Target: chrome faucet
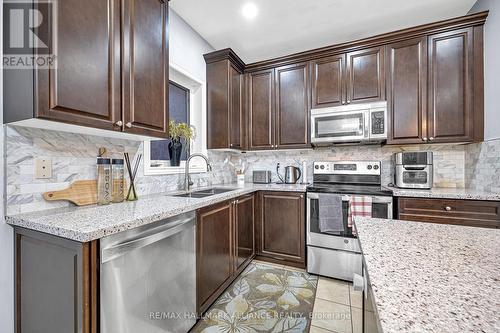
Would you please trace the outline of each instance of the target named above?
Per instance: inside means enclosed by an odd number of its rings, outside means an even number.
[[[207,169],[209,172],[212,171],[212,168],[207,157],[204,155],[199,153],[195,153],[190,155],[186,161],[185,166],[185,176],[184,189],[185,191],[189,191],[191,186],[194,184],[191,180],[191,178],[189,172],[189,167],[191,159],[195,157],[202,157],[205,161],[207,165]]]

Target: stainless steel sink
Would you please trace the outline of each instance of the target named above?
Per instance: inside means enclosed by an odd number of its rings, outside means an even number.
[[[181,194],[173,195],[171,196],[178,197],[201,198],[219,194],[228,192],[236,190],[236,188],[212,188],[208,189],[200,190]]]

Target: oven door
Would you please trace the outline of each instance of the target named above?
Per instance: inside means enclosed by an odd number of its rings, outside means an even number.
[[[336,112],[326,112],[320,109],[311,111],[311,143],[316,144],[338,142],[352,142],[369,140],[369,120],[370,110]]]
[[[358,238],[352,234],[352,228],[348,227],[347,222],[350,195],[342,195],[342,212],[338,213],[343,215],[344,227],[344,232],[334,233],[322,233],[319,229],[319,197],[317,193],[309,192],[307,194],[307,245],[316,246],[326,248],[341,250],[356,252],[360,252],[359,242],[354,239]],[[372,199],[372,217],[379,218],[392,219],[393,215],[393,201],[391,196],[374,196]]]

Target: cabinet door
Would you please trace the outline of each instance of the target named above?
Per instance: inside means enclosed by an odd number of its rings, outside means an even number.
[[[384,46],[347,53],[347,77],[346,81],[347,93],[347,104],[352,103],[371,102],[385,100],[385,86],[384,63]]]
[[[259,219],[257,229],[257,233],[258,255],[287,263],[304,266],[305,262],[305,230],[304,193],[280,192],[260,192],[259,197]]]
[[[16,297],[16,332],[57,332],[92,333],[97,332],[98,323],[97,316],[97,309],[98,296],[97,291],[98,247],[97,240],[90,243],[82,243],[16,227],[15,233]]]
[[[230,95],[228,91],[230,90],[230,78],[228,74],[229,61],[223,60],[207,64],[206,68],[207,82],[207,144],[209,149],[214,149],[229,148],[229,129],[230,131],[229,121]]]
[[[41,70],[35,71],[36,77],[37,95],[35,111],[36,117],[69,123],[111,130],[121,130],[121,126],[115,126],[116,121],[121,120],[120,89],[120,2],[116,0],[91,0],[87,1],[73,0],[58,1],[57,17],[55,21],[58,28],[53,30],[52,40],[54,44],[50,46],[57,55],[57,68],[48,70]]]
[[[238,69],[234,65],[230,64],[229,69],[230,91],[229,89],[230,99],[229,112],[230,120],[230,127],[229,131],[230,135],[230,139],[229,148],[239,149],[242,145],[242,128],[243,124],[242,109],[242,98],[241,94],[242,84],[242,75]]]
[[[422,143],[427,136],[427,98],[427,39],[423,37],[387,45],[387,60],[386,64],[387,72],[387,88],[389,121],[388,144],[397,144]]]
[[[429,129],[429,140],[435,142],[473,141],[473,117],[472,113],[473,93],[473,28],[467,28],[430,36],[428,40],[429,48],[429,117],[428,121]]]
[[[275,143],[278,148],[305,148],[309,147],[309,104],[308,63],[301,63],[292,65],[276,68],[275,74],[276,86],[276,114]]]
[[[245,263],[249,261],[255,254],[254,235],[254,206],[255,200],[253,194],[248,196],[242,197],[236,200],[234,217],[235,215],[235,270],[238,271],[242,269]]]
[[[274,93],[274,70],[271,69],[248,74],[248,100],[249,126],[249,149],[269,149],[274,148]]]
[[[197,226],[197,302],[199,311],[204,311],[208,305],[214,301],[220,291],[224,289],[227,281],[231,278],[233,271],[232,248],[231,244],[232,240],[232,223],[231,208],[232,204],[228,202],[223,203],[205,208],[198,211]]]
[[[169,89],[168,60],[168,6],[167,1],[157,0],[126,0],[124,8],[123,42],[124,54],[123,64],[124,72],[124,128],[126,132],[161,137],[167,137],[168,127],[168,93]]]
[[[312,61],[311,63],[312,73],[312,108],[328,107],[341,105],[345,103],[345,54],[330,57]]]

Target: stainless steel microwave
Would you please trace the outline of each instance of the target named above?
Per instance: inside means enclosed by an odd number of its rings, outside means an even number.
[[[387,101],[372,103],[344,105],[343,106],[317,109],[311,110],[311,143],[318,146],[339,143],[378,143],[387,139]]]

